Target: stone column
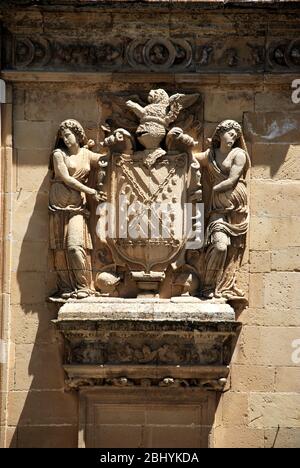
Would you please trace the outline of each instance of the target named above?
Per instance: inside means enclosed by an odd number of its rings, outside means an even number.
[[[10,314],[10,284],[11,262],[11,224],[13,193],[13,179],[12,175],[13,165],[12,132],[12,86],[0,79],[0,134],[1,150],[0,167],[1,181],[0,186],[1,190],[0,205],[0,311],[0,447],[6,447],[6,434],[8,383],[9,370],[10,340],[9,332]]]

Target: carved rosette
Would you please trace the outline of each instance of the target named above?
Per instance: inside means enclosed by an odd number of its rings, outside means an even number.
[[[112,36],[105,39],[101,38],[92,42],[83,41],[79,44],[66,37],[62,40],[44,35],[38,35],[30,36],[7,33],[4,39],[5,43],[3,61],[4,68],[20,70],[37,70],[50,71],[54,69],[59,70],[93,70],[98,71],[102,70],[160,72],[175,71],[205,73],[209,71],[229,71],[233,69],[243,71],[285,70],[296,71],[300,69],[300,38],[286,38],[279,41],[275,38],[266,45],[263,39],[252,37],[241,37],[238,44],[224,38],[204,38],[196,39],[187,35],[186,39],[167,37],[133,38]]]

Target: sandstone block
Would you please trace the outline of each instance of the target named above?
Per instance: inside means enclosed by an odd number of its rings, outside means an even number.
[[[12,273],[11,284],[11,303],[14,304],[27,304],[27,305],[39,303],[40,304],[45,301],[48,294],[48,291],[46,285],[46,278],[45,273],[38,272],[23,272],[19,273]]]
[[[54,426],[22,426],[18,428],[18,448],[76,448],[77,446],[78,429],[76,425],[62,426],[56,425]]]
[[[231,391],[226,393],[222,397],[222,406],[223,404],[222,414],[223,424],[230,426],[241,426],[246,425],[248,414],[248,393],[239,393]]]
[[[300,393],[300,367],[280,367],[276,369],[275,384],[275,391],[280,392],[285,392]]]
[[[51,320],[57,318],[57,308],[55,304],[52,304],[43,302],[25,306],[15,305],[12,308],[12,339],[16,344],[51,343],[58,341],[58,336],[53,324],[52,325]]]
[[[249,426],[253,428],[262,429],[283,427],[296,428],[300,428],[300,395],[298,394],[289,393],[265,394],[251,393],[249,397]]]
[[[58,343],[53,344],[20,344],[16,346],[15,379],[14,388],[15,390],[42,389],[64,389],[64,372],[62,366],[62,350]],[[45,366],[45,362],[47,362],[47,366]]]
[[[97,99],[97,95],[93,88],[83,87],[67,89],[61,88],[58,90],[56,85],[49,85],[45,88],[26,91],[26,112],[25,110],[26,119],[30,121],[46,120],[52,121],[54,116],[58,125],[63,121],[69,118],[77,120],[80,122],[85,121],[98,122],[100,113],[99,103]],[[57,106],[57,94],[59,91],[59,106]]]
[[[250,251],[250,273],[263,273],[270,272],[271,270],[271,253],[268,251]]]
[[[46,241],[49,235],[48,230],[48,193],[37,193],[21,191],[15,198],[14,204],[13,227],[13,239],[20,241]]]
[[[300,178],[299,158],[300,152],[300,145],[295,145],[274,143],[268,144],[261,143],[252,145],[251,158],[252,161],[251,176],[254,179],[292,180],[299,180]]]
[[[230,427],[219,427],[214,430],[214,447],[217,448],[264,448],[264,431],[259,429],[255,429],[244,427],[238,427],[232,426]]]
[[[300,218],[299,216],[285,217],[283,216],[271,218],[265,216],[261,217],[251,216],[250,231],[249,241],[251,250],[279,250],[291,247],[299,247],[300,243],[299,228]]]
[[[298,286],[300,279],[300,273],[296,272],[273,272],[266,275],[265,282],[265,306],[268,308],[284,309],[285,308],[298,308],[300,304],[300,290]]]
[[[50,150],[54,146],[55,140],[56,135],[51,121],[40,121],[18,120],[14,120],[14,147],[18,149],[49,148]]]
[[[208,93],[205,94],[205,103],[204,107],[205,111],[205,121],[210,122],[218,122],[223,119],[219,116],[226,116],[226,118],[235,120],[241,122],[243,118],[243,112],[253,112],[254,108],[253,94],[244,92],[238,92],[234,93],[227,92],[221,93],[215,92],[210,94]]]
[[[13,241],[12,246],[12,271],[17,272],[46,272],[48,269],[48,243],[44,241],[39,242],[23,241],[25,242],[17,241]]]
[[[300,271],[300,247],[291,247],[287,249],[276,250],[272,252],[271,257],[271,266],[272,270],[279,271]]]
[[[236,364],[242,364],[258,366],[281,366],[294,367],[298,364],[293,363],[293,355],[294,351],[293,342],[300,338],[300,328],[294,327],[287,328],[283,327],[271,327],[244,326],[234,353],[232,362]]]
[[[264,436],[265,438],[265,448],[299,448],[300,444],[300,428],[291,428],[281,427],[276,429],[267,429]]]
[[[233,364],[231,368],[231,385],[232,391],[243,392],[265,392],[270,391],[271,393],[274,389],[275,371],[274,367],[259,366],[243,365],[237,365]]]
[[[249,306],[252,308],[260,308],[264,307],[265,284],[265,278],[263,273],[252,273],[251,275],[250,273],[249,292]]]
[[[278,182],[253,180],[251,183],[251,212],[254,216],[263,217],[277,217],[281,215],[282,217],[297,216],[299,215],[300,182],[296,181],[282,181]]]
[[[9,393],[8,410],[9,425],[55,425],[66,424],[77,425],[77,395],[70,393],[65,393],[61,391],[15,391]]]

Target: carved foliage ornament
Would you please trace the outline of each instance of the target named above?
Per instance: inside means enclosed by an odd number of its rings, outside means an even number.
[[[189,295],[230,300],[245,298],[236,281],[236,273],[241,265],[249,222],[246,177],[250,163],[241,127],[237,122],[227,120],[218,125],[213,135],[210,148],[202,153],[194,150],[198,143],[191,135],[197,136],[202,109],[200,96],[196,94],[186,95],[177,93],[170,96],[163,88],[149,91],[146,104],[139,96],[131,99],[110,96],[111,115],[102,129],[107,135],[102,144],[105,154],[92,152],[81,124],[73,120],[62,122],[58,131],[56,146],[51,157],[52,177],[50,191],[50,244],[54,254],[58,280],[58,296],[65,299],[72,297],[81,299],[92,294],[120,297],[154,297],[169,298],[173,296]],[[95,263],[95,251],[99,257]]]

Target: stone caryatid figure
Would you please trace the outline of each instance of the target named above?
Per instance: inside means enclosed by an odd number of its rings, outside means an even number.
[[[87,195],[91,196],[95,201],[100,202],[103,198],[103,194],[87,185],[90,172],[92,168],[97,169],[101,155],[88,150],[87,140],[84,130],[80,123],[74,120],[68,119],[61,123],[59,127],[55,148],[51,156],[50,168],[54,171],[51,182],[49,198],[50,226],[50,247],[54,253],[55,268],[58,275],[58,289],[57,296],[66,299],[70,297],[81,299],[92,294],[92,279],[90,253],[93,247],[88,225],[89,212],[87,206]]]
[[[249,212],[246,183],[246,175],[250,166],[250,162],[241,127],[238,123],[232,120],[225,120],[218,125],[213,135],[210,148],[197,156],[202,168],[202,175],[205,209],[206,207],[206,244],[204,257],[202,295],[208,298],[222,297],[228,300],[242,299],[244,295],[236,286],[236,272],[240,266],[244,251],[249,222]]]

